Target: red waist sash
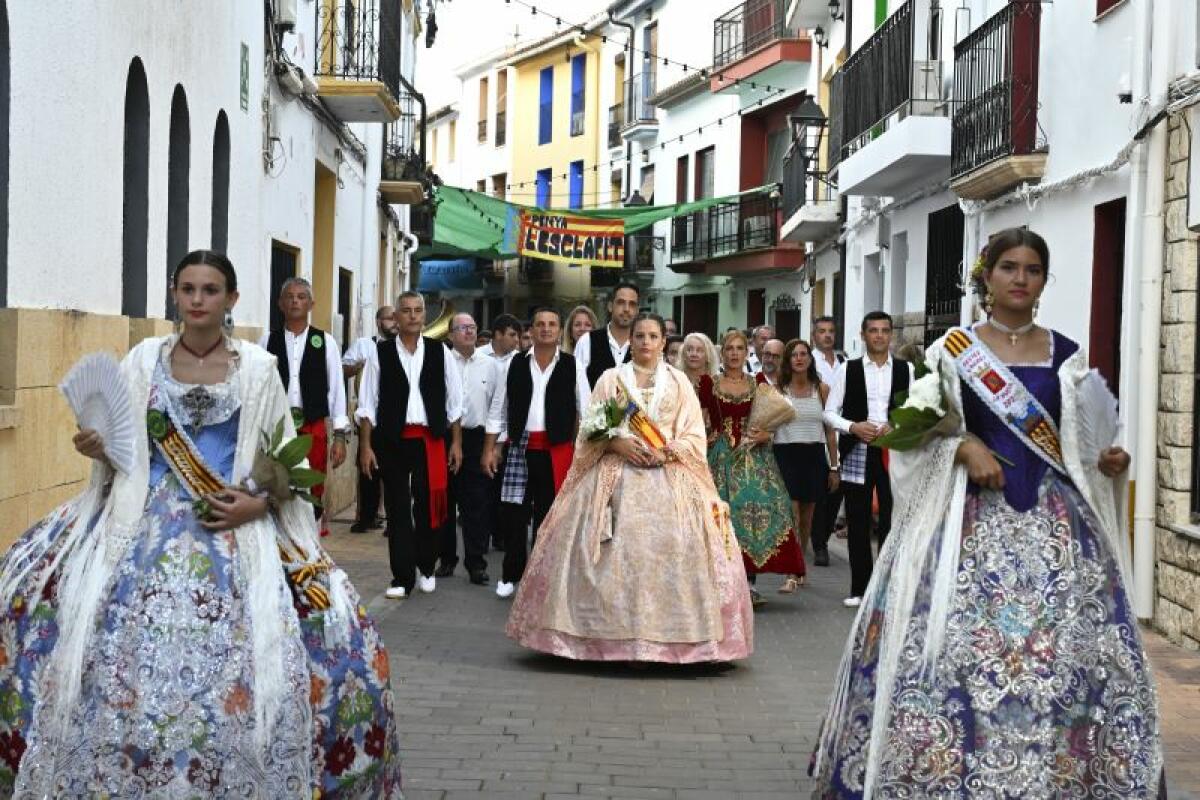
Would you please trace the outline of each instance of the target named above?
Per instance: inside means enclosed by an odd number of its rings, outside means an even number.
[[[550,456],[555,489],[556,493],[561,489],[573,459],[574,445],[572,441],[556,444],[551,443],[545,430],[536,432],[529,432],[527,450],[532,450],[548,452]]]
[[[422,439],[424,446],[428,479],[430,524],[432,529],[437,529],[444,523],[448,515],[448,467],[445,443],[443,439],[433,436],[428,426],[408,424],[404,426],[400,437],[404,439]]]

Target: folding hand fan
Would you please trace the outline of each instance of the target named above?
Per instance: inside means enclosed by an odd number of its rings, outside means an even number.
[[[103,439],[105,453],[113,466],[126,474],[131,473],[134,463],[134,418],[128,385],[116,360],[109,353],[95,353],[83,357],[69,372],[59,386],[76,416],[79,427],[96,430]]]

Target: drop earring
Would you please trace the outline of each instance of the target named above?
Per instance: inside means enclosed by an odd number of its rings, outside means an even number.
[[[989,287],[985,294],[984,300],[983,302],[985,310],[990,314],[995,299],[992,291]]]
[[[231,310],[227,309],[222,326],[223,333],[227,336],[232,336],[234,328],[234,321]]]

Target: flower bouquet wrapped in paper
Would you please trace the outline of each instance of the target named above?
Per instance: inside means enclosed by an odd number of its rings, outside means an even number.
[[[792,405],[784,395],[774,387],[764,383],[757,386],[747,424],[749,428],[772,432],[795,419],[796,413]]]

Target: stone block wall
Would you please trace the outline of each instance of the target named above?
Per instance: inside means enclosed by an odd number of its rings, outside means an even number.
[[[1173,115],[1168,122],[1168,159],[1165,195],[1166,237],[1163,280],[1161,376],[1157,439],[1158,481],[1154,625],[1176,644],[1200,650],[1200,524],[1193,524],[1191,517],[1192,448],[1194,419],[1195,353],[1197,329],[1197,271],[1200,260],[1196,234],[1187,229],[1188,177],[1191,154],[1188,130],[1181,115]]]

